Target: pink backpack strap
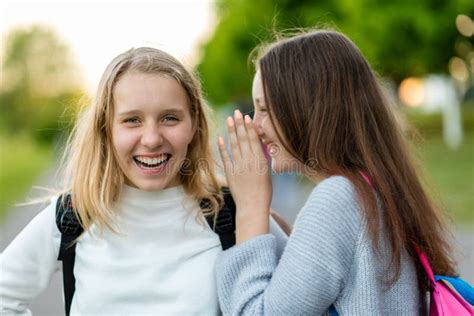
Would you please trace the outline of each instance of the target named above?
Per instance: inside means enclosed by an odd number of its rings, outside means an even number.
[[[361,171],[360,170],[360,174],[365,181],[371,186],[373,187],[372,182],[368,175],[365,172]]]
[[[423,267],[426,273],[432,284],[435,284],[435,280],[433,272],[426,255],[423,251],[420,250],[418,246],[414,246],[414,248]]]

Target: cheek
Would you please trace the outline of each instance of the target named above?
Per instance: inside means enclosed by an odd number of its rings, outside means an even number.
[[[267,122],[267,118],[265,117],[260,120],[260,125],[263,131],[266,132],[267,130],[268,125]]]
[[[255,125],[261,125],[261,117],[259,113],[257,113],[259,112],[255,110],[254,112],[253,121]]]
[[[261,126],[264,133],[273,140],[276,140],[277,138],[276,132],[270,119],[268,116],[267,116],[262,119],[262,121]]]
[[[197,129],[189,128],[186,132],[185,134],[187,135],[186,140],[187,145],[189,145],[192,141],[195,135],[196,134],[198,133]]]
[[[186,151],[193,138],[194,134],[192,128],[189,126],[185,126],[181,127],[178,127],[169,131],[167,138],[169,141],[173,146],[176,151]]]
[[[125,130],[120,128],[121,127],[117,127],[112,129],[112,142],[114,149],[118,156],[118,159],[121,160],[125,159],[124,155],[125,155],[131,151],[136,141],[137,136],[129,130]]]

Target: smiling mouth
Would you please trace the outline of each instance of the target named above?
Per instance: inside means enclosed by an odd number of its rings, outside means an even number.
[[[133,157],[134,162],[141,168],[149,170],[153,170],[158,169],[168,162],[170,159],[172,155],[170,154],[163,154],[164,155],[162,155],[158,157],[149,158],[151,157],[137,156]]]

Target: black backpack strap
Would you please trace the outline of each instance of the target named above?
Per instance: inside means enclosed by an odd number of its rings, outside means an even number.
[[[75,278],[73,273],[75,260],[75,248],[76,246],[75,241],[83,231],[83,229],[73,209],[71,195],[67,194],[58,198],[56,206],[56,224],[61,234],[61,243],[58,258],[63,264],[63,284],[64,290],[65,312],[67,316],[69,316],[72,300],[75,290]]]
[[[61,234],[61,241],[58,260],[63,262],[63,280],[65,307],[66,316],[69,316],[72,300],[75,290],[74,264],[75,262],[75,241],[83,231],[83,229],[74,211],[70,193],[59,197],[56,206],[56,224]],[[208,223],[219,236],[223,250],[225,250],[235,245],[235,222],[236,206],[229,189],[225,186],[222,190],[224,197],[224,206],[219,212],[215,225],[213,216],[205,217]]]
[[[213,228],[214,232],[218,234],[223,250],[226,250],[231,247],[234,246],[236,241],[235,232],[236,227],[235,222],[236,206],[229,189],[223,186],[222,191],[224,195],[224,205],[219,212],[214,226],[214,217],[209,215],[206,219],[211,228]]]

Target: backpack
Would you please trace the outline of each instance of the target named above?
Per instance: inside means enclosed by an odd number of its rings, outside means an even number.
[[[419,259],[430,281],[432,288],[430,295],[429,316],[462,316],[466,315],[469,316],[474,315],[474,311],[473,307],[474,301],[474,289],[465,281],[458,277],[453,277],[434,275],[425,253],[421,251],[418,247],[415,247]]]
[[[82,233],[83,229],[74,211],[70,194],[66,194],[59,197],[56,204],[56,224],[61,234],[61,239],[58,260],[62,261],[63,273],[63,282],[65,309],[66,316],[69,316],[72,300],[75,290],[74,264],[75,262],[75,241]],[[218,234],[223,251],[235,245],[235,222],[236,206],[228,188],[224,187],[222,191],[224,195],[224,205],[219,212],[215,222],[213,216],[207,216],[206,220],[215,233]],[[206,200],[200,203],[201,208],[205,206]]]
[[[470,316],[474,315],[474,289],[465,281],[459,277],[454,277],[438,275],[434,275],[425,253],[421,251],[418,247],[415,247],[419,260],[422,265],[425,272],[431,283],[431,289],[429,294],[428,316]],[[328,311],[329,316],[337,316],[339,315],[333,304],[331,305]]]
[[[470,316],[474,315],[474,311],[473,307],[474,303],[474,289],[465,281],[459,277],[454,277],[438,275],[434,275],[428,260],[426,254],[415,245],[415,249],[418,259],[422,266],[431,284],[431,288],[429,298],[429,316],[462,316],[466,315]],[[373,188],[372,182],[368,175],[364,172],[360,172],[360,174],[367,183]],[[332,305],[329,311],[332,316],[337,315],[337,312]]]

